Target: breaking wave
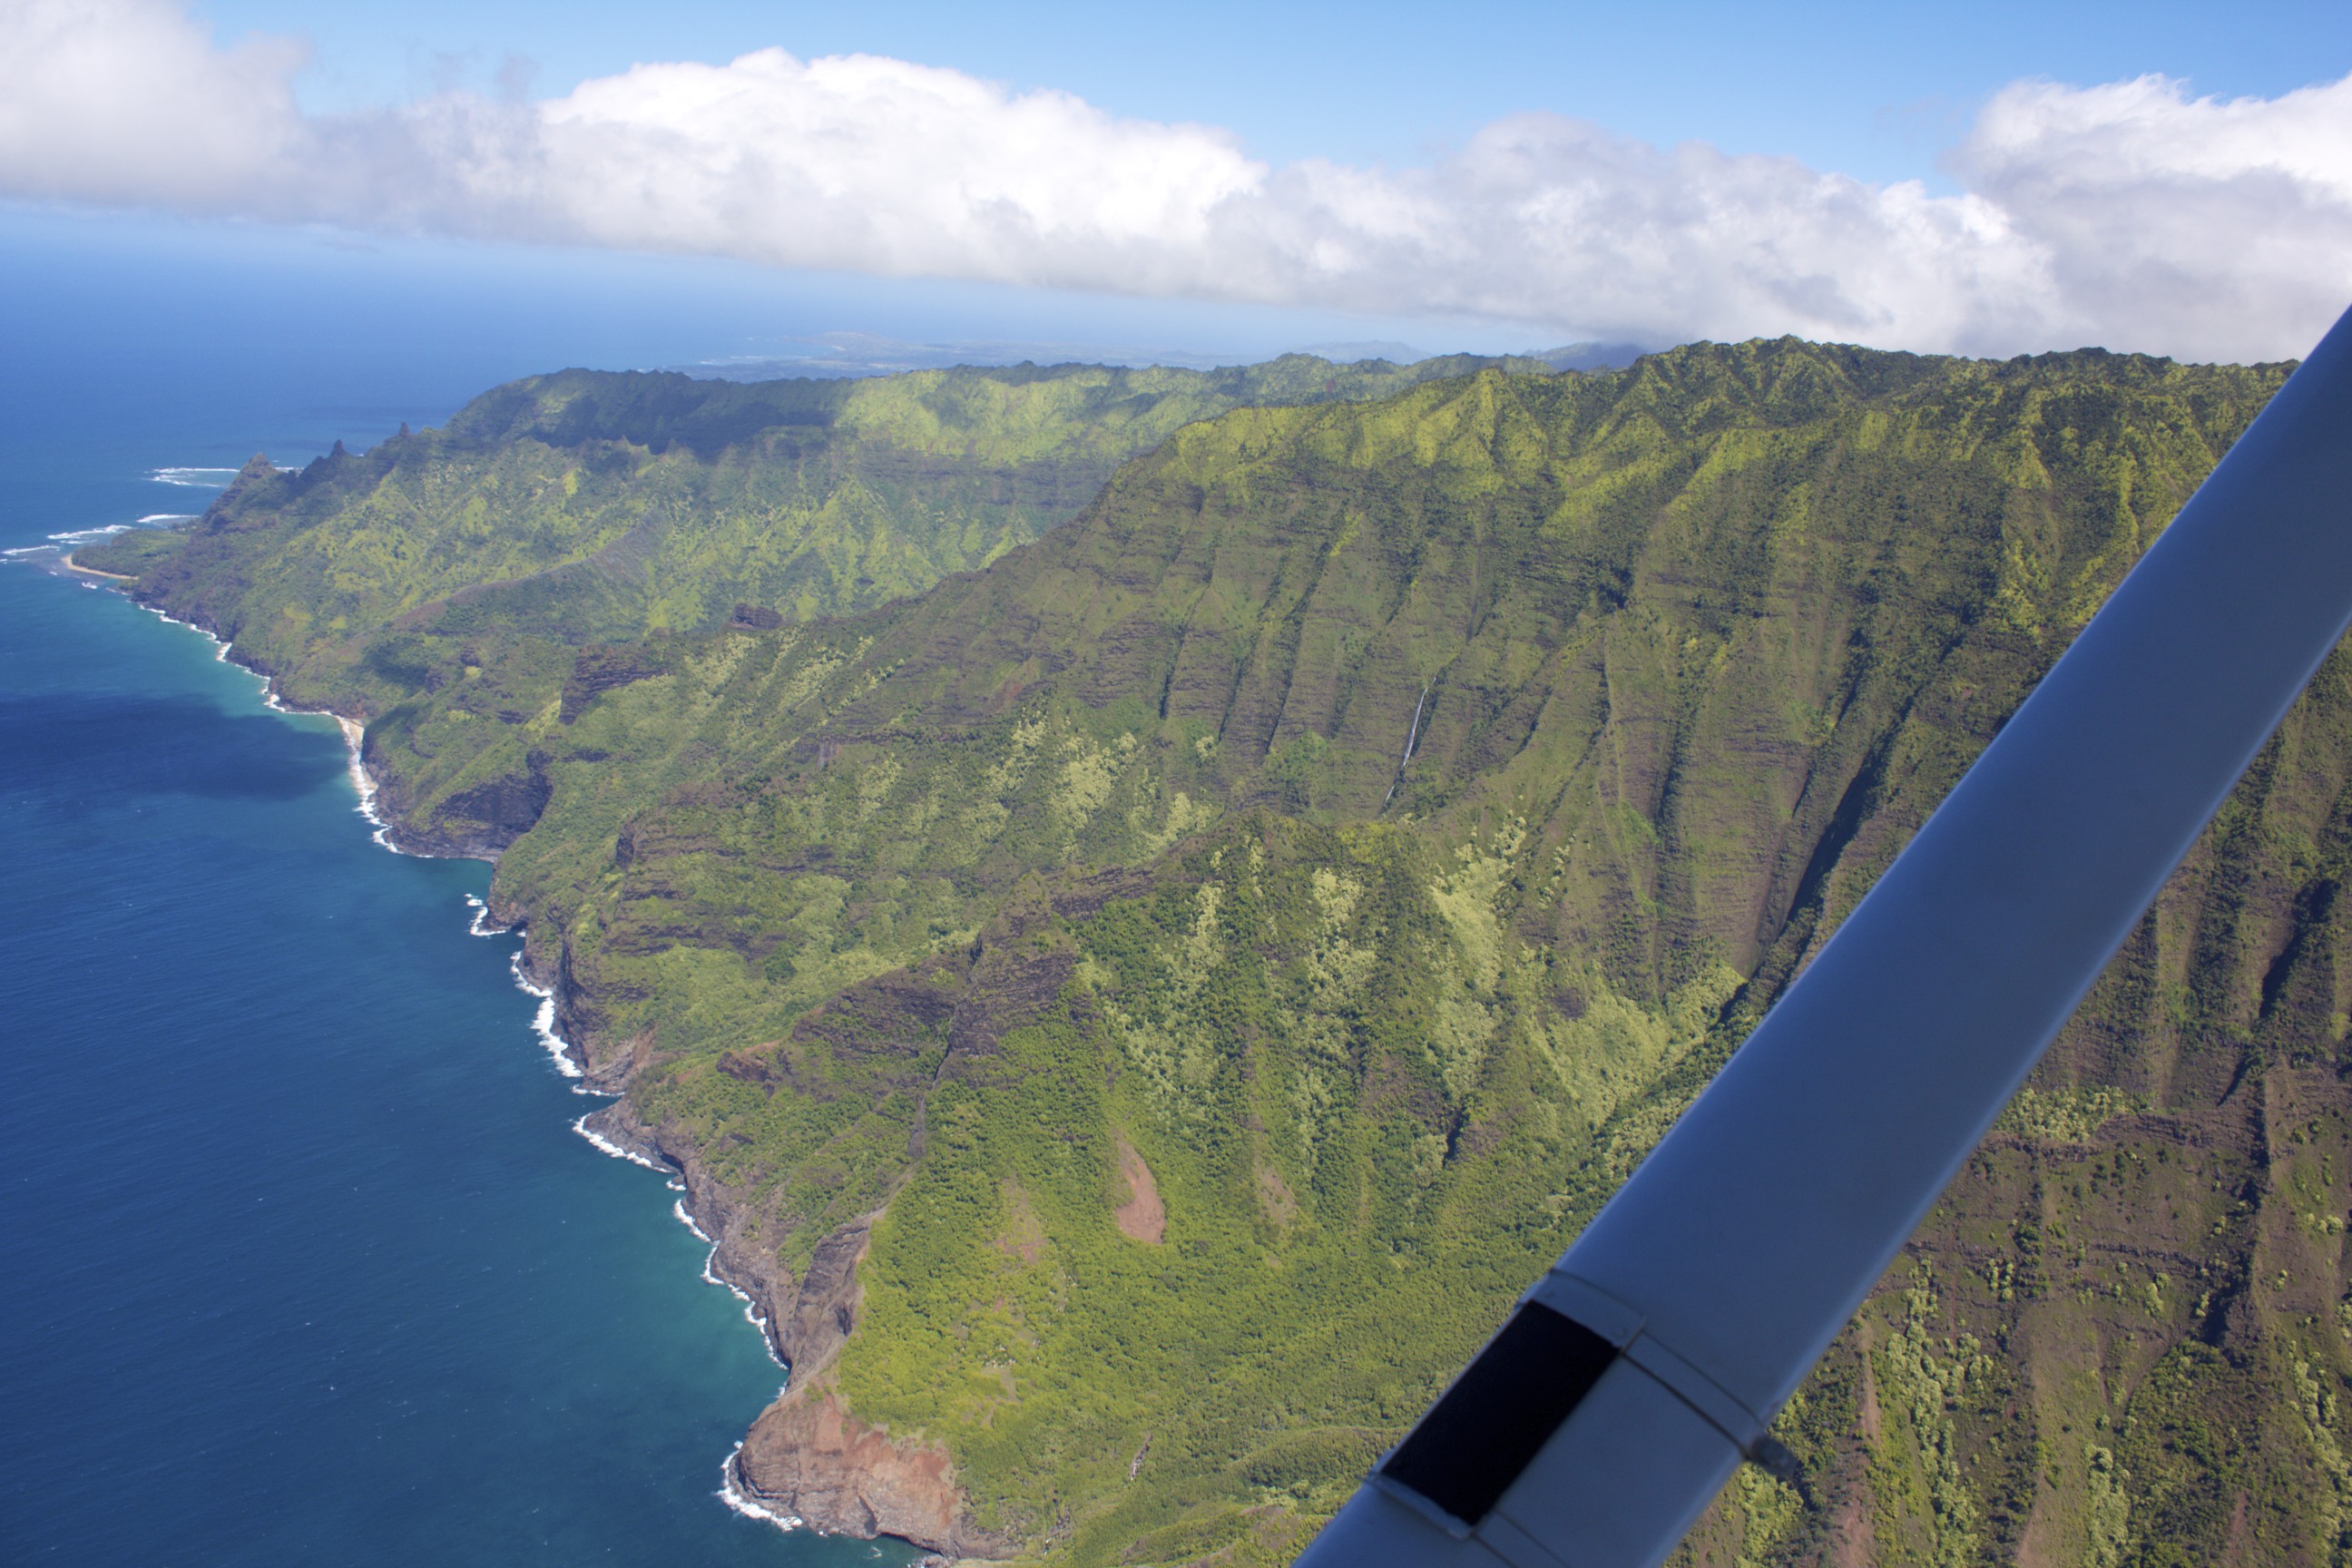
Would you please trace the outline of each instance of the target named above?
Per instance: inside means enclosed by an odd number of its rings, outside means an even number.
[[[722,1484],[716,1494],[730,1510],[744,1517],[766,1521],[785,1531],[803,1528],[804,1521],[795,1515],[766,1505],[753,1499],[742,1489],[739,1481],[737,1461],[743,1445],[739,1441],[722,1464]]]
[[[594,1112],[583,1114],[572,1124],[573,1131],[603,1153],[669,1175],[669,1168],[661,1163],[647,1157],[606,1137],[589,1125],[590,1118]]]

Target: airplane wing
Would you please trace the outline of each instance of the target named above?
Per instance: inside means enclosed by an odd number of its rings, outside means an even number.
[[[1767,1426],[1863,1301],[2072,1013],[2315,671],[2352,624],[2352,314],[2347,314],[2298,369],[1762,1024],[1486,1346],[1297,1561],[1303,1568],[1645,1568],[1668,1555],[1743,1458],[1790,1472]]]

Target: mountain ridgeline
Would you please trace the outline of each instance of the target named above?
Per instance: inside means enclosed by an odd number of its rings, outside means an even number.
[[[142,576],[143,596],[190,607],[303,704],[373,716],[399,707],[422,727],[481,708],[530,715],[604,677],[573,674],[576,647],[719,626],[740,603],[757,622],[855,612],[982,565],[1076,514],[1119,464],[1188,423],[1243,405],[1361,399],[1480,366],[1543,369],[1541,362],[1452,357],[1401,367],[1372,360],[1347,366],[1294,354],[1265,364],[1211,372],[1070,366],[929,371],[880,379],[724,384],[670,374],[563,373],[518,381],[477,398],[441,429],[403,434],[360,457],[341,448],[292,474],[257,458],[191,531],[132,534],[84,559]],[[461,852],[493,852],[527,820],[527,795],[425,768],[391,781],[413,831]],[[426,734],[414,751],[473,760],[473,738]],[[445,680],[487,678],[464,701],[431,700]]]
[[[255,468],[191,530],[84,553],[150,601],[221,629],[293,698],[366,721],[365,753],[410,845],[499,854],[493,906],[520,921],[594,1081],[623,1093],[604,1122],[678,1165],[729,1274],[762,1300],[793,1376],[735,1462],[741,1487],[826,1529],[901,1534],[954,1556],[1079,1563],[1278,1563],[1299,1546],[1634,1165],[1857,900],[2284,377],[2284,367],[2193,367],[2092,352],[1987,363],[1782,342],[1680,348],[1604,375],[1316,370],[1134,397],[1108,372],[988,373],[692,392],[575,373],[490,394],[448,426],[284,477]],[[2343,1253],[2352,1108],[2342,1077],[2352,995],[2352,664],[2333,657],[1998,1129],[1777,1428],[1810,1472],[1811,1499],[1743,1472],[1683,1550],[1690,1563],[2336,1563],[2352,1539],[2352,1314]]]

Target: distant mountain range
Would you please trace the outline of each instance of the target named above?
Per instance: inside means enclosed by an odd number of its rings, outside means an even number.
[[[406,847],[499,857],[494,887],[593,1081],[624,1093],[599,1128],[678,1166],[727,1273],[760,1300],[793,1376],[736,1462],[743,1491],[832,1531],[897,1533],[953,1555],[1108,1564],[1285,1563],[1635,1163],[1833,928],[2284,377],[2285,367],[2193,367],[2092,352],[1984,363],[1783,342],[1680,347],[1602,374],[1556,374],[1551,361],[1281,362],[1238,371],[992,368],[757,384],[571,372],[498,388],[437,429],[282,475],[257,460],[199,521],[81,551],[144,600],[220,630],[292,700],[364,721],[364,757]],[[1776,1429],[1811,1473],[1813,1500],[1745,1471],[1683,1549],[1687,1563],[2333,1563],[2352,1515],[2352,1314],[2344,1255],[2352,1069],[2352,664],[2333,658],[1992,1137]]]
[[[714,359],[661,368],[698,378],[748,382],[811,377],[824,378],[890,375],[911,370],[1033,364],[1057,365],[1083,364],[1211,370],[1233,364],[1233,359],[1173,349],[1114,349],[1101,345],[1008,342],[919,343],[859,332],[844,332],[790,342],[784,352]],[[1622,368],[1645,351],[1630,343],[1577,342],[1512,357],[1539,362],[1554,371]],[[1306,344],[1293,353],[1346,364],[1375,360],[1403,367],[1442,356],[1398,342],[1370,341]]]

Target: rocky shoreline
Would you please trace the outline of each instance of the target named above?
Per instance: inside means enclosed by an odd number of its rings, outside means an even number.
[[[775,1357],[789,1369],[790,1390],[759,1416],[728,1464],[728,1483],[764,1517],[784,1516],[819,1532],[866,1539],[889,1535],[926,1549],[939,1563],[1004,1558],[1016,1545],[972,1527],[948,1455],[937,1447],[902,1446],[845,1410],[824,1375],[856,1326],[861,1294],[856,1273],[876,1214],[842,1226],[818,1245],[804,1273],[795,1279],[768,1251],[747,1239],[755,1219],[747,1197],[712,1176],[692,1142],[672,1129],[648,1124],[625,1096],[590,1114],[583,1125],[602,1141],[671,1172],[683,1187],[682,1211],[712,1244],[708,1275],[742,1297]]]
[[[924,1549],[932,1568],[1010,1556],[1017,1544],[973,1528],[945,1450],[900,1446],[844,1410],[824,1375],[855,1328],[861,1299],[856,1273],[877,1211],[841,1226],[819,1243],[803,1275],[796,1279],[749,1237],[757,1227],[750,1198],[716,1177],[683,1131],[646,1121],[628,1095],[631,1081],[646,1061],[649,1041],[606,1041],[588,1020],[568,963],[530,940],[530,910],[491,903],[488,918],[525,936],[521,975],[548,994],[553,1005],[552,1034],[589,1090],[616,1097],[582,1120],[581,1130],[602,1146],[664,1170],[683,1188],[680,1215],[713,1246],[705,1274],[745,1300],[749,1316],[788,1375],[788,1391],[761,1413],[726,1465],[730,1505],[781,1525],[862,1539],[890,1536]],[[415,842],[398,827],[397,798],[363,751],[363,730],[339,714],[352,751],[354,773],[374,789],[384,843],[396,851],[496,859],[499,847]]]
[[[649,1041],[604,1041],[590,1020],[564,955],[531,940],[531,910],[499,904],[493,895],[486,919],[524,938],[517,975],[552,1004],[551,1048],[562,1051],[587,1090],[614,1098],[581,1120],[580,1130],[602,1149],[667,1172],[682,1190],[680,1215],[712,1244],[706,1276],[739,1295],[788,1378],[788,1391],[761,1414],[725,1466],[730,1506],[786,1527],[868,1540],[888,1535],[927,1551],[920,1568],[1006,1558],[1017,1545],[973,1527],[945,1450],[894,1444],[886,1432],[859,1421],[841,1405],[824,1374],[856,1326],[860,1294],[856,1273],[877,1211],[843,1226],[819,1243],[804,1276],[796,1279],[747,1235],[755,1227],[749,1199],[715,1177],[682,1131],[646,1123],[627,1096],[631,1081],[646,1058]],[[199,630],[218,645],[221,658],[265,679],[270,707],[336,719],[346,745],[361,809],[380,844],[397,854],[496,861],[505,843],[450,839],[408,826],[401,782],[367,752],[363,720],[331,710],[303,710],[286,700],[276,672],[247,658],[196,611],[183,618],[152,605],[158,614]],[[111,577],[69,562],[68,569],[90,577]]]

